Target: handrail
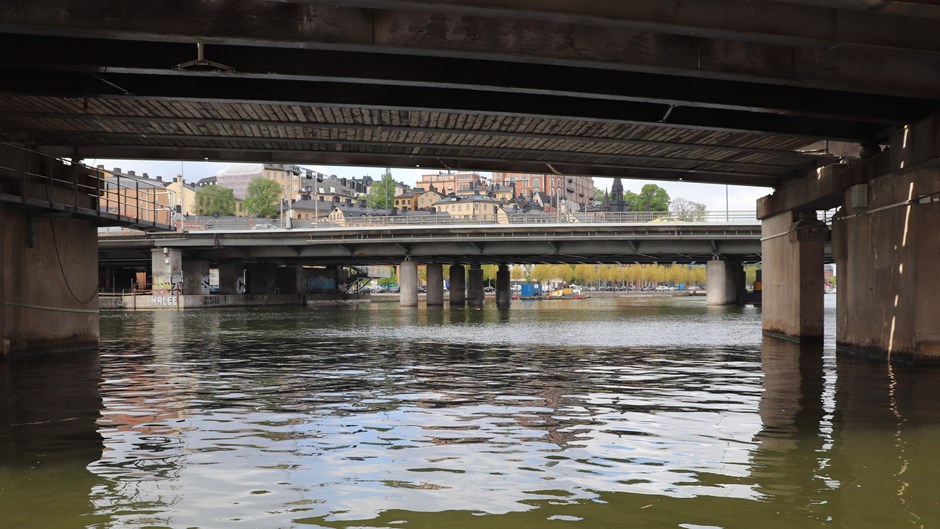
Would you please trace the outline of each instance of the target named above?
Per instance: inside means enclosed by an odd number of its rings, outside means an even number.
[[[101,218],[108,213],[120,219],[127,219],[139,225],[144,224],[154,227],[170,225],[172,218],[172,209],[176,202],[175,193],[156,182],[152,183],[136,178],[124,176],[104,172],[86,165],[7,143],[0,142],[0,184],[4,179],[14,184],[17,203],[25,204],[30,201],[41,202],[43,207],[76,213],[81,212]],[[44,158],[55,163],[42,164],[36,162]],[[35,167],[43,167],[50,174],[43,174]],[[7,165],[16,160],[20,162],[18,167]]]

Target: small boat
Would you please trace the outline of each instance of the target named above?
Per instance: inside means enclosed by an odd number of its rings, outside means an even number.
[[[563,288],[555,289],[549,294],[548,299],[585,299],[588,297],[583,294],[581,290],[575,288],[565,287]]]

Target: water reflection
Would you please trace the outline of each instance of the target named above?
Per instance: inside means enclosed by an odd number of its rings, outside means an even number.
[[[937,474],[931,451],[939,438],[940,408],[930,399],[938,375],[836,357],[831,350],[752,336],[734,343],[741,329],[759,327],[759,314],[751,309],[709,310],[696,301],[645,307],[629,302],[602,300],[578,305],[521,305],[508,312],[371,306],[342,310],[227,310],[103,315],[100,384],[90,384],[94,412],[82,424],[95,438],[93,454],[60,453],[73,464],[70,491],[84,500],[83,507],[66,508],[61,519],[97,527],[541,527],[567,523],[590,527],[754,527],[842,527],[932,526],[940,521],[932,480]],[[14,432],[7,437],[42,452],[55,445],[55,435],[24,436]],[[20,478],[21,497],[44,493]],[[28,471],[10,461],[3,470],[21,478]],[[57,382],[45,377],[43,384],[63,385],[71,375],[62,369]],[[35,392],[36,379],[14,376]]]
[[[96,423],[103,403],[99,394],[100,371],[97,353],[83,353],[62,356],[48,356],[13,362],[0,362],[0,509],[5,527],[84,527],[95,520],[89,494],[99,481],[86,467],[102,457],[102,436],[98,433]]]

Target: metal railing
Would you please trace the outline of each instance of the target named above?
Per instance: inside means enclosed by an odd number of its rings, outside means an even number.
[[[438,226],[455,226],[561,224],[567,225],[588,224],[637,224],[666,225],[674,223],[745,224],[757,224],[756,211],[707,211],[699,213],[680,214],[673,212],[588,212],[556,214],[539,212],[517,213],[501,213],[475,217],[471,216],[460,217],[443,214],[411,215],[364,215],[345,219],[291,220],[289,227],[286,220],[257,218],[222,218],[179,222],[177,226],[180,231],[245,231],[290,229],[301,230],[357,227]]]
[[[107,224],[111,221],[117,224],[149,225],[153,227],[163,227],[170,224],[172,207],[175,203],[174,192],[155,183],[151,184],[138,178],[106,173],[94,168],[66,159],[51,156],[10,144],[0,143],[0,201],[49,210],[64,211],[87,217],[95,217]]]

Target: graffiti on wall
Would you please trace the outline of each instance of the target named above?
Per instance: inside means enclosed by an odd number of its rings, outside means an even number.
[[[335,292],[337,287],[335,278],[331,277],[317,276],[307,277],[306,288],[309,293],[327,292]]]

